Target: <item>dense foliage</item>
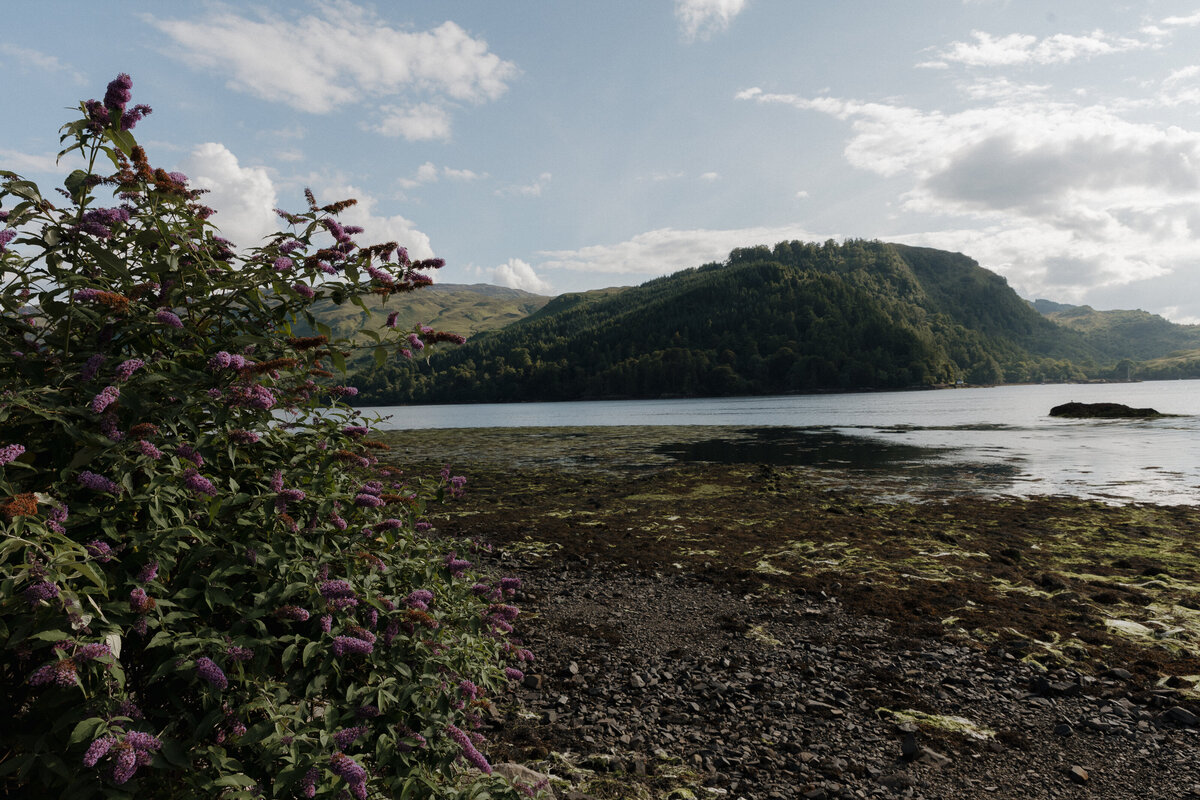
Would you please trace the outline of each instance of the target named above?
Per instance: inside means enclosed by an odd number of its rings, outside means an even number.
[[[352,201],[320,206],[312,196],[301,214],[280,213],[287,229],[241,257],[215,233],[185,176],[153,168],[129,131],[150,109],[129,105],[131,81],[123,74],[63,129],[64,154],[84,161],[54,198],[12,172],[0,172],[0,336],[0,518],[5,532],[0,558],[0,795],[73,797],[497,797],[533,796],[491,776],[473,730],[483,710],[531,655],[508,640],[515,581],[477,582],[459,553],[420,528],[424,503],[461,489],[461,478],[414,479],[384,466],[368,425],[342,403],[355,391],[334,381],[331,370],[345,362],[346,343],[293,335],[298,321],[322,329],[308,314],[313,301],[356,302],[363,293],[385,298],[430,282],[422,271],[440,262],[412,262],[397,243],[361,247],[335,217]],[[370,344],[383,356],[453,338],[425,328]]]
[[[361,378],[362,401],[380,403],[489,401],[782,393],[800,391],[917,387],[963,381],[975,384],[1081,378],[1101,354],[1078,334],[1053,325],[1018,297],[1000,277],[958,254],[853,239],[842,244],[790,242],[734,250],[727,261],[691,269],[629,289],[560,296],[524,320],[471,339],[465,347],[433,356],[422,367],[394,362]]]

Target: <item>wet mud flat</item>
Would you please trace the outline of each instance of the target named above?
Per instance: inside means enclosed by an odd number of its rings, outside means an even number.
[[[526,579],[520,631],[542,656],[522,691],[524,708],[497,722],[501,751],[519,760],[534,760],[592,797],[665,797],[682,786],[702,797],[1058,797],[1179,797],[1200,786],[1200,510],[1192,506],[1111,505],[1062,497],[1024,499],[978,496],[853,456],[794,464],[761,461],[762,432],[742,427],[414,430],[388,434],[392,459],[406,468],[451,466],[468,477],[468,496],[432,516],[441,534],[491,542],[499,567]],[[713,442],[731,443],[712,456]]]

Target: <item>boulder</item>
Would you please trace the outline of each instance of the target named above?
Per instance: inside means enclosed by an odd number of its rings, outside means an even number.
[[[1095,419],[1153,418],[1167,416],[1152,408],[1134,408],[1120,403],[1088,403],[1070,402],[1052,408],[1048,414],[1052,417]]]

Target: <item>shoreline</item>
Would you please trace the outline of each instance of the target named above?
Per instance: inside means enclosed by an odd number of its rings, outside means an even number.
[[[599,799],[664,798],[681,786],[701,797],[758,800],[797,797],[1059,797],[1086,785],[1089,797],[1187,797],[1200,753],[1200,547],[1200,509],[1192,506],[1111,505],[1065,497],[991,498],[958,495],[878,503],[872,488],[825,469],[681,463],[661,455],[645,429],[549,429],[430,430],[384,433],[397,465],[439,468],[447,457],[468,479],[466,499],[428,515],[441,535],[491,542],[499,568],[525,579],[518,630],[541,659],[520,690],[521,705],[496,719],[495,752],[567,779],[580,796]],[[993,732],[981,739],[954,727],[953,716]]]

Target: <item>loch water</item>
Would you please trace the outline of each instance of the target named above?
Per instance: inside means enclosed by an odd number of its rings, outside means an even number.
[[[718,438],[663,449],[668,455],[685,460],[795,465],[873,473],[899,487],[910,484],[946,492],[969,491],[993,495],[1029,496],[1062,494],[1114,502],[1200,504],[1200,380],[1099,384],[1057,384],[894,392],[718,398],[384,407],[362,410],[382,416],[381,429],[692,425],[753,427],[753,436],[729,443]],[[1051,407],[1071,401],[1123,403],[1135,407],[1151,407],[1172,416],[1147,420],[1076,420],[1049,417]]]

